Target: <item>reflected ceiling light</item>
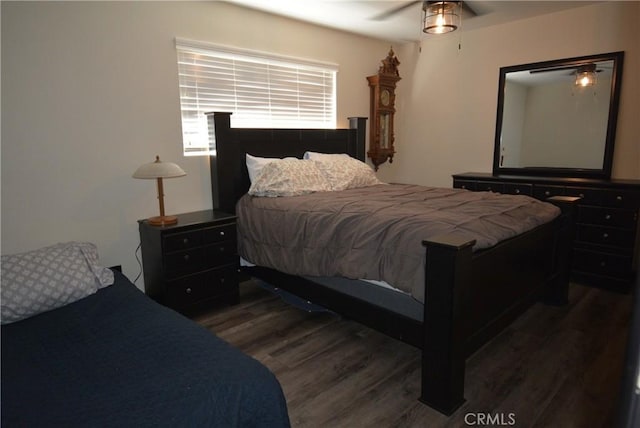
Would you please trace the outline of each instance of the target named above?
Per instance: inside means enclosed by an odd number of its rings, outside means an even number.
[[[594,86],[597,80],[596,64],[586,64],[588,65],[581,66],[576,70],[576,74],[575,85],[583,87]]]
[[[423,32],[430,34],[442,34],[454,31],[461,25],[462,1],[424,1],[422,6],[423,10]]]

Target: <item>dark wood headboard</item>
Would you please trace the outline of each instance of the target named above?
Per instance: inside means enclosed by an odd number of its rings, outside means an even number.
[[[230,123],[231,113],[207,113],[210,135],[215,135],[216,155],[210,156],[210,161],[213,207],[234,214],[236,202],[248,191],[250,184],[245,161],[245,153],[261,157],[275,157],[280,158],[289,156],[301,158],[306,151],[313,151],[325,153],[346,153],[360,160],[365,161],[365,146],[366,118],[357,117],[349,119],[350,129],[275,129],[231,128]]]

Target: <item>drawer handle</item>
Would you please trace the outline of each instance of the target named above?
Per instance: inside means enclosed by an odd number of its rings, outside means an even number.
[[[220,246],[219,248],[219,252],[223,253],[225,252],[225,248],[224,246]]]
[[[603,235],[602,235],[604,239],[607,239],[609,237],[608,233],[603,233]]]
[[[225,232],[224,231],[220,231],[219,234],[221,236],[225,236]]]
[[[191,294],[192,290],[191,288],[188,288],[185,290],[187,294]]]
[[[223,284],[225,283],[225,278],[223,277],[221,278],[220,279],[220,283]]]
[[[620,195],[619,194],[616,198],[617,201],[622,201],[623,199],[624,198]]]
[[[520,189],[515,189],[515,194],[520,194]]]
[[[183,257],[184,261],[189,261],[190,257],[189,254],[185,254]]]
[[[580,198],[584,198],[586,196],[582,193],[580,193],[579,196]]]
[[[551,194],[551,192],[549,191],[545,191],[545,196],[550,196]]]
[[[461,185],[460,189],[461,188],[462,189],[466,189],[466,185]]]
[[[609,220],[611,219],[611,215],[610,214],[606,214],[605,216],[605,220]]]
[[[188,238],[184,238],[183,240],[183,244],[186,245],[189,243],[189,239]]]

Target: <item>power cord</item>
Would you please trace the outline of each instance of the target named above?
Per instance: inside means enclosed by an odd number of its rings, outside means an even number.
[[[140,242],[137,247],[134,253],[134,255],[138,263],[139,267],[139,271],[133,282],[135,284],[142,274],[142,270],[143,268],[142,263],[138,255],[139,250],[140,252],[141,246],[141,242]]]

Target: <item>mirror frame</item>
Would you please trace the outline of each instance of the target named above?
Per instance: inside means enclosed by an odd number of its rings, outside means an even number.
[[[505,67],[500,67],[494,148],[493,175],[499,175],[553,176],[564,177],[590,178],[609,179],[611,175],[621,87],[624,51],[539,62]],[[500,144],[502,128],[506,75],[511,72],[582,65],[590,63],[613,60],[609,111],[602,169],[593,169],[550,167],[537,167],[517,168],[500,166]]]

